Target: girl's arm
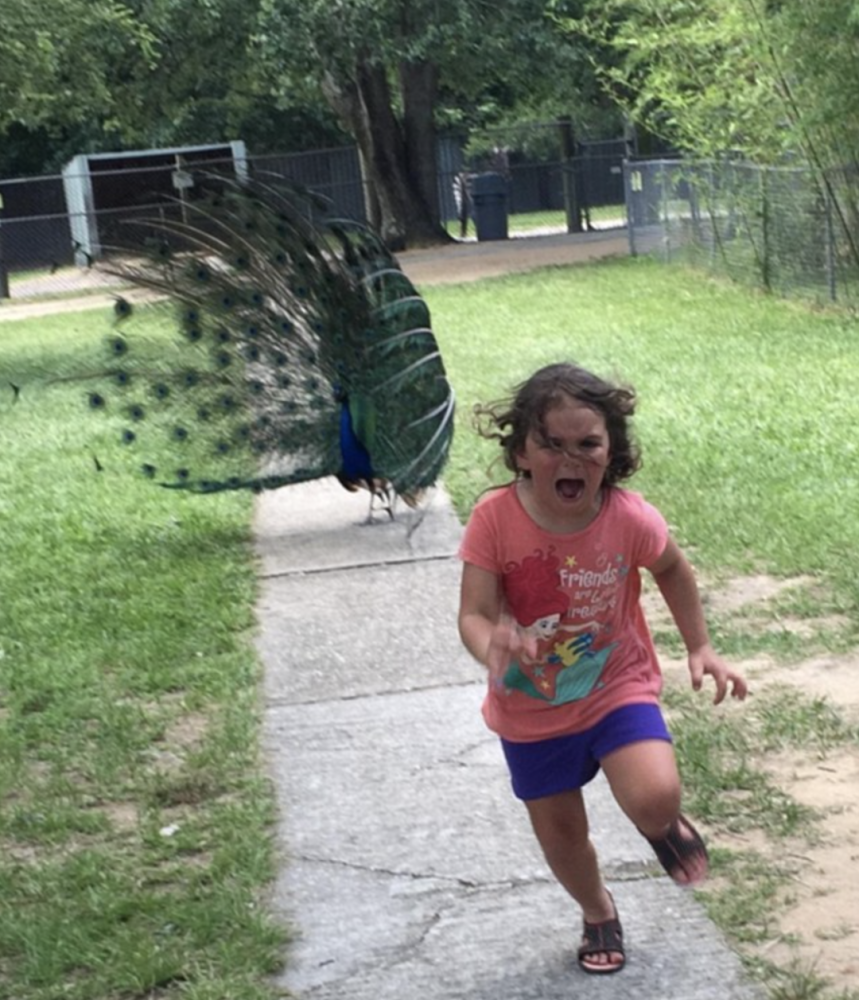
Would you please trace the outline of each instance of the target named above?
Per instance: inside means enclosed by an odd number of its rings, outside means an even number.
[[[460,635],[464,645],[475,659],[487,668],[493,680],[502,680],[512,658],[523,650],[531,656],[536,656],[536,638],[523,635],[515,621],[503,611],[500,583],[497,575],[465,561],[463,568],[458,622]]]
[[[748,690],[744,677],[729,667],[712,648],[694,572],[676,542],[670,536],[665,550],[650,570],[670,611],[687,649],[693,689],[700,690],[704,675],[712,676],[716,684],[715,704],[720,703],[729,691],[734,698],[744,699]]]

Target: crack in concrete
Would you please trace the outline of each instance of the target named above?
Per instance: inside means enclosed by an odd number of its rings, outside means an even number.
[[[344,703],[365,700],[377,700],[405,695],[419,694],[448,689],[460,689],[472,687],[485,688],[485,682],[468,680],[467,681],[439,683],[407,688],[402,688],[342,695],[336,698],[326,697],[315,699],[310,698],[300,700],[296,700],[286,696],[271,696],[266,699],[267,707],[276,709]]]
[[[361,562],[331,564],[319,567],[300,567],[282,570],[264,571],[258,574],[258,578],[266,580],[280,579],[298,576],[312,576],[324,574],[390,566],[407,565],[417,563],[445,561],[452,561],[458,558],[455,553],[420,555],[408,556]]]
[[[547,875],[543,876],[487,882],[477,881],[457,876],[426,872],[402,871],[334,858],[304,854],[293,854],[290,859],[292,863],[299,862],[346,869],[373,875],[413,881],[430,881],[459,886],[465,890],[486,891],[491,892],[513,890],[535,884],[553,884],[554,880]]]

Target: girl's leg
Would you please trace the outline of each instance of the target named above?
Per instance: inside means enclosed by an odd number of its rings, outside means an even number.
[[[616,909],[600,875],[596,851],[590,839],[587,816],[581,791],[573,790],[525,802],[533,828],[550,868],[561,885],[581,907],[584,921],[590,924],[600,924],[616,917]],[[588,950],[585,960],[579,959],[588,971],[613,971],[623,966],[624,953],[597,948]]]
[[[595,849],[589,837],[589,827],[581,790],[573,790],[525,802],[533,828],[551,870],[562,886],[582,908],[584,919],[593,924],[609,919],[615,915],[614,905],[601,878]]]
[[[673,748],[670,742],[656,739],[640,741],[626,745],[606,755],[600,762],[615,798],[624,812],[648,840],[659,841],[666,836],[680,817],[681,785]],[[694,852],[684,861],[682,874],[675,880],[685,883],[698,883],[706,874],[708,865],[705,851]],[[696,836],[680,819],[679,835],[691,842]]]

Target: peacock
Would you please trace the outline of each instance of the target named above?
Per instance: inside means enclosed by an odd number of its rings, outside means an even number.
[[[194,177],[194,200],[184,198],[115,228],[123,233],[97,267],[170,304],[169,337],[152,336],[151,311],[118,295],[101,362],[80,375],[87,405],[112,420],[117,445],[133,456],[132,465],[145,477],[165,487],[202,493],[241,489],[257,491],[333,476],[350,492],[365,488],[378,503],[392,516],[396,496],[414,506],[440,475],[452,443],[454,399],[425,302],[378,236],[362,223],[330,216],[325,200],[278,177],[237,180],[221,175],[199,174]],[[148,332],[135,337],[134,326],[145,320]]]

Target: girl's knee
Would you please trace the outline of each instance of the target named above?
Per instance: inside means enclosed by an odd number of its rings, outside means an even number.
[[[545,847],[551,844],[565,844],[570,847],[587,843],[589,839],[589,827],[585,810],[580,794],[566,794],[528,801],[526,805],[534,831],[541,844]]]
[[[679,812],[681,796],[680,780],[672,748],[669,743],[655,740],[628,745],[609,755],[601,762],[615,798],[628,817],[642,830],[662,829],[671,823]]]
[[[619,803],[632,822],[641,830],[650,836],[658,836],[671,824],[680,812],[681,792],[679,782],[668,782],[660,784],[654,784],[650,788],[641,790],[641,794],[630,797],[627,801]]]

